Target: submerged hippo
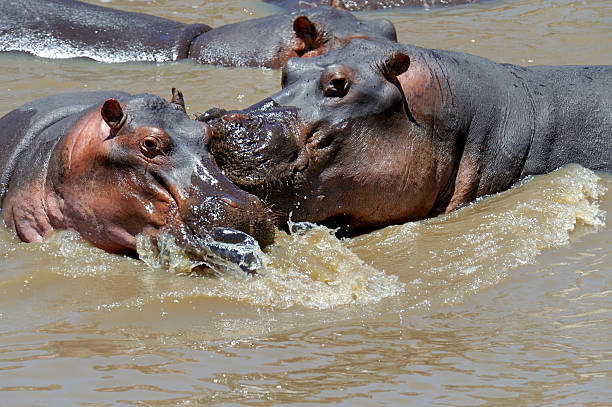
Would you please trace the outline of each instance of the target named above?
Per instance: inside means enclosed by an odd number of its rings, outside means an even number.
[[[275,15],[232,24],[213,29],[205,24],[187,24],[145,14],[129,12],[94,5],[74,0],[0,0],[0,51],[20,51],[43,57],[56,58],[84,57],[105,62],[154,61],[160,62],[191,58],[201,63],[230,66],[255,66],[279,68],[292,56],[306,57],[320,54],[345,44],[354,37],[396,39],[396,33],[392,24],[386,20],[363,21],[348,12],[327,7],[314,8],[301,13]]]
[[[355,38],[384,39],[397,42],[395,27],[388,20],[380,19],[368,21],[359,19],[349,12],[328,7],[317,7],[299,13],[281,14],[244,21],[219,27],[193,39],[190,51],[190,57],[202,63],[230,66],[259,66],[271,68],[281,68],[291,57],[309,57],[319,55],[344,45]]]
[[[147,93],[133,96],[120,92],[65,93],[37,100],[10,112],[0,119],[2,149],[0,153],[0,214],[6,225],[24,242],[39,242],[56,229],[71,229],[96,246],[109,252],[136,255],[136,235],[141,234],[155,238],[161,233],[169,234],[193,256],[200,259],[216,247],[209,238],[232,243],[249,238],[243,232],[250,234],[264,247],[273,241],[274,226],[270,219],[270,213],[258,198],[235,187],[212,163],[205,144],[209,133],[208,126],[190,119],[185,112],[181,94],[175,91],[171,103]]]
[[[544,66],[524,67],[498,63],[468,54],[420,48],[415,46],[359,40],[355,40],[345,46],[320,57],[290,60],[282,72],[282,91],[243,111],[210,110],[200,118],[213,127],[210,147],[218,165],[233,182],[265,199],[283,221],[291,213],[294,221],[322,222],[352,231],[425,218],[448,212],[478,197],[507,189],[526,175],[549,172],[567,163],[575,163],[599,171],[612,171],[612,66]]]
[[[329,5],[341,9],[356,11],[383,9],[398,7],[420,7],[428,9],[431,8],[445,7],[466,4],[478,3],[482,0],[264,0],[264,2],[275,5],[286,10],[296,10],[325,5]]]
[[[129,12],[103,7],[74,0],[0,0],[0,51],[18,51],[49,58],[67,58],[84,57],[106,62],[151,61],[171,61],[188,57],[191,41],[199,35],[212,29],[206,24],[184,24],[174,21],[145,14]]]

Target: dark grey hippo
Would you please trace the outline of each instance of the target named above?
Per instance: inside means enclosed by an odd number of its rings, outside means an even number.
[[[185,112],[180,92],[174,91],[172,103],[148,94],[130,96],[124,92],[101,92],[59,94],[31,102],[10,112],[0,119],[2,149],[0,153],[0,205],[2,221],[24,242],[38,242],[57,229],[72,229],[97,247],[113,253],[136,255],[136,236],[141,233],[154,239],[161,233],[169,234],[192,256],[201,260],[213,253],[241,263],[242,258],[232,258],[231,250],[219,243],[243,243],[254,238],[264,247],[274,239],[274,225],[269,211],[258,198],[239,189],[226,178],[212,162],[206,144],[210,131],[207,125],[190,119]],[[240,266],[250,272],[252,264],[248,262]]]
[[[353,11],[360,11],[382,9],[401,7],[419,7],[428,9],[433,8],[446,7],[458,5],[478,3],[483,0],[264,0],[264,2],[272,4],[286,10],[295,10],[306,9],[323,5],[329,5],[341,9]]]
[[[193,40],[190,52],[190,57],[202,63],[230,66],[261,66],[271,68],[280,68],[292,57],[309,57],[319,55],[344,45],[355,38],[397,40],[394,25],[387,20],[381,19],[367,21],[359,19],[349,12],[328,7],[318,7],[298,12],[280,14],[240,22],[219,27],[199,36]]]
[[[505,190],[525,176],[549,172],[565,164],[576,163],[597,171],[612,171],[612,66],[538,66],[526,67],[498,63],[469,54],[428,49],[388,42],[354,40],[346,46],[315,58],[289,60],[283,71],[281,91],[243,111],[211,110],[200,117],[213,128],[210,147],[218,165],[231,180],[241,187],[258,195],[271,205],[281,221],[291,215],[295,221],[322,222],[352,231],[425,218],[448,212],[481,196]]]
[[[305,57],[318,55],[345,44],[353,38],[383,38],[396,41],[396,34],[393,25],[387,20],[365,21],[357,18],[349,12],[328,7],[313,8],[302,12],[275,15],[222,26],[215,29],[203,24],[187,24],[146,14],[129,12],[94,5],[74,0],[0,0],[0,51],[17,51],[50,58],[66,58],[83,57],[105,62],[149,61],[163,62],[190,58],[201,63],[230,66],[255,66],[279,68],[291,57]]]
[[[145,14],[129,12],[103,7],[74,0],[0,0],[0,51],[18,51],[49,58],[65,58],[84,57],[106,62],[151,61],[171,61],[188,57],[191,41],[201,34],[211,30],[210,26],[203,24],[186,24]]]

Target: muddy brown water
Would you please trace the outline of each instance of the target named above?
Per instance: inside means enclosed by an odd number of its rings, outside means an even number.
[[[230,274],[215,278],[190,277],[169,269],[99,251],[70,233],[58,233],[43,244],[20,244],[4,227],[0,231],[0,406],[218,405],[438,405],[449,406],[554,405],[609,405],[612,401],[612,220],[612,177],[570,165],[554,173],[530,179],[509,191],[487,198],[447,216],[391,227],[349,240],[338,240],[319,227],[298,237],[279,233],[277,242],[268,252],[266,271],[257,277]],[[499,61],[523,64],[612,64],[612,1],[512,0],[438,10],[389,10],[363,15],[388,17],[397,25],[400,41],[474,53]],[[82,60],[47,60],[8,54],[0,55],[0,115],[32,99],[64,91],[116,89],[132,92],[148,91],[169,98],[172,85],[183,89],[191,114],[215,105],[234,108],[246,106],[279,89],[279,71],[208,67],[187,61],[165,64],[105,64]],[[96,3],[187,21],[218,25],[273,13],[274,7],[253,1],[139,1],[115,0]]]

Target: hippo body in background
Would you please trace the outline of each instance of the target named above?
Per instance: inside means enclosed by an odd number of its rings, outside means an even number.
[[[203,24],[187,24],[145,14],[129,12],[94,5],[74,0],[0,0],[0,51],[26,52],[40,57],[61,58],[85,57],[104,62],[152,61],[159,62],[191,58],[201,63],[230,66],[255,66],[279,68],[292,56],[306,57],[320,54],[344,44],[356,37],[373,38],[383,38],[396,41],[396,34],[393,25],[387,20],[366,21],[358,19],[349,12],[326,7],[310,9],[300,13],[274,15],[219,27],[215,29]]]
[[[84,57],[105,62],[149,61],[154,62],[171,61],[188,57],[192,39],[212,28],[203,24],[184,24],[174,21],[145,14],[129,12],[94,5],[74,0],[0,0],[0,51],[20,51],[43,57],[54,58],[67,58]]]
[[[336,8],[353,11],[360,11],[382,9],[401,7],[421,7],[426,9],[476,3],[482,0],[264,0],[264,2],[272,4],[289,11],[304,9],[325,5],[329,5]]]
[[[349,232],[425,218],[448,212],[481,196],[505,190],[527,175],[547,173],[570,162],[598,171],[612,172],[612,66],[542,66],[524,67],[498,63],[469,54],[428,49],[388,42],[354,40],[346,46],[321,56],[307,59],[291,59],[283,70],[282,91],[242,111],[211,110],[200,117],[213,128],[210,147],[218,165],[233,182],[261,197],[273,207],[279,220],[287,219],[290,213],[293,221],[322,222]]]
[[[212,163],[205,145],[210,132],[207,126],[190,119],[185,112],[180,93],[175,92],[172,103],[148,94],[131,96],[122,92],[92,92],[59,94],[31,102],[0,117],[0,141],[3,147],[0,151],[0,214],[5,224],[24,242],[39,242],[55,230],[68,229],[78,232],[84,239],[109,252],[136,256],[136,236],[141,233],[154,239],[161,233],[168,233],[195,258],[201,257],[203,248],[199,246],[208,236],[221,237],[227,229],[231,231],[229,239],[236,240],[236,229],[252,235],[264,246],[273,241],[274,229],[269,212],[257,198],[235,187]]]

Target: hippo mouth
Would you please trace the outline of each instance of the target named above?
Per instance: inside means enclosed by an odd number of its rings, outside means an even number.
[[[181,224],[174,234],[178,235],[181,246],[185,247],[185,253],[190,257],[196,259],[198,263],[216,271],[225,271],[237,269],[249,273],[254,273],[262,267],[264,254],[261,249],[273,243],[275,231],[273,216],[269,208],[257,197],[248,193],[235,188],[230,195],[208,194],[202,199],[202,194],[196,184],[192,188],[187,204],[181,215]]]
[[[164,176],[156,172],[150,172],[151,176],[153,179],[153,181],[161,191],[164,191],[168,198],[171,202],[171,207],[178,208],[181,201],[178,199],[179,195],[175,189],[170,187],[171,183],[166,180]]]
[[[262,268],[265,256],[262,249],[273,243],[275,231],[273,217],[269,208],[256,197],[243,191],[239,195],[231,190],[232,196],[218,194],[202,197],[202,191],[193,184],[188,198],[181,199],[182,193],[171,186],[173,184],[162,175],[151,173],[158,189],[164,191],[171,203],[168,223],[162,227],[146,247],[156,247],[148,252],[155,251],[158,262],[172,263],[171,257],[184,257],[189,259],[189,272],[196,268],[201,275],[202,265],[208,270],[203,274],[213,274],[236,270],[253,274]],[[143,252],[142,237],[138,254],[150,257]]]
[[[206,159],[202,162],[196,158],[189,183],[185,174],[153,170],[149,172],[152,179],[151,183],[158,192],[169,205],[166,225],[160,228],[158,232],[151,236],[151,242],[146,244],[158,259],[166,258],[165,263],[172,262],[171,257],[189,258],[190,270],[196,267],[204,266],[215,274],[220,271],[239,270],[248,273],[254,273],[263,266],[263,255],[262,249],[274,242],[275,224],[271,210],[257,197],[237,187],[226,178],[216,166]],[[142,237],[138,254],[142,255]]]
[[[236,207],[235,203],[228,198],[220,196],[210,196],[195,205],[196,196],[171,215],[172,220],[156,234],[148,238],[144,235],[138,239],[138,254],[142,258],[143,254],[150,258],[152,251],[159,262],[168,264],[181,258],[188,259],[188,271],[182,266],[183,272],[191,272],[196,268],[201,271],[203,266],[209,270],[203,274],[214,274],[235,270],[253,274],[263,267],[265,255],[261,249],[273,243],[275,230],[272,212],[257,198],[252,196],[252,207]],[[143,239],[147,240],[146,244],[149,254],[142,250]]]
[[[136,236],[137,251],[139,258],[152,268],[162,268],[182,274],[192,274],[212,276],[233,272],[255,274],[261,270],[266,261],[266,256],[256,240],[247,233],[230,228],[215,227],[205,235],[201,236],[192,235],[181,243],[174,232],[162,232],[153,238],[144,234],[140,234]]]

